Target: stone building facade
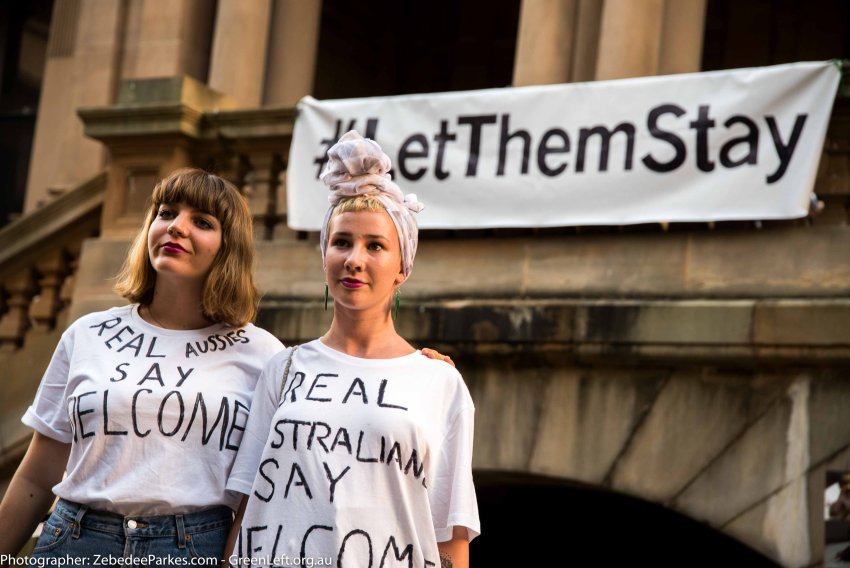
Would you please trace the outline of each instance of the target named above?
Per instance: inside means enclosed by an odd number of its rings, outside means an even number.
[[[477,558],[497,558],[503,550],[493,534],[521,540],[541,559],[565,555],[556,527],[543,529],[524,517],[516,495],[564,505],[564,539],[582,539],[583,514],[558,489],[632,497],[738,543],[783,566],[810,566],[823,561],[823,487],[826,470],[850,469],[850,330],[850,227],[850,108],[844,92],[836,101],[815,189],[825,208],[814,218],[790,221],[529,230],[427,231],[422,238],[415,277],[405,286],[400,331],[417,344],[434,346],[454,356],[478,407],[475,464],[485,514]],[[17,218],[0,231],[0,362],[7,394],[0,401],[0,462],[8,479],[30,435],[19,423],[62,328],[77,315],[118,302],[109,288],[153,183],[175,167],[194,165],[213,169],[237,182],[248,198],[257,224],[259,281],[265,293],[259,323],[290,344],[319,336],[330,318],[321,308],[322,276],[315,235],[286,228],[286,168],[296,102],[304,95],[335,98],[600,80],[850,56],[850,9],[842,1],[622,0],[517,0],[405,3],[268,0],[44,0],[32,13],[5,11],[5,46],[4,75],[39,92],[26,175],[16,173],[22,191]],[[598,531],[614,541],[625,519],[615,516]],[[663,554],[664,534],[646,557]]]

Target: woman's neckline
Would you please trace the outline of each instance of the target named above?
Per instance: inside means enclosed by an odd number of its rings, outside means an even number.
[[[191,329],[179,329],[165,328],[150,322],[143,318],[139,310],[143,307],[139,304],[133,304],[130,313],[131,319],[138,324],[149,328],[163,335],[201,334],[211,332],[218,330],[222,327],[223,323],[213,323],[203,327]]]
[[[332,354],[348,360],[362,364],[376,363],[385,362],[389,363],[398,362],[405,359],[417,356],[421,352],[417,349],[407,354],[391,357],[369,358],[352,355],[326,344],[321,337],[316,339],[314,343],[318,345],[322,349]]]

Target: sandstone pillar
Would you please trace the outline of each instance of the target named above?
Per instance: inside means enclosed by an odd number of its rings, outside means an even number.
[[[577,0],[523,0],[521,7],[513,80],[514,86],[562,83],[570,80],[570,76],[574,37],[574,23]]]
[[[665,0],[606,0],[603,7],[599,45],[596,68],[596,79],[602,80],[651,75],[657,75],[659,58]]]
[[[578,0],[575,21],[575,41],[573,52],[572,72],[571,81],[575,82],[592,81],[595,77],[598,47],[603,4],[603,0]]]
[[[611,79],[696,71],[700,70],[705,9],[705,0],[605,0],[603,11],[596,67],[596,79]]]
[[[120,48],[123,31],[125,3],[111,0],[64,0],[55,2],[48,48],[47,59],[36,124],[32,155],[30,162],[24,213],[29,213],[46,200],[51,192],[61,192],[92,176],[103,168],[105,156],[102,145],[84,137],[82,124],[75,113],[75,109],[84,106],[106,105],[113,102],[117,83]]]
[[[263,97],[269,32],[272,9],[271,0],[219,0],[213,42],[208,84],[217,91],[233,97],[243,107],[258,107],[263,103]]]
[[[307,2],[300,0],[274,0],[272,11],[272,25],[269,40],[268,60],[265,72],[265,91],[263,104],[273,106],[294,106],[301,97],[312,93],[315,71],[322,3],[318,0]]]
[[[667,0],[665,7],[662,40],[662,46],[659,63],[659,74],[667,74],[693,72],[701,71],[701,61],[705,22],[706,0],[681,0],[673,1]]]
[[[128,7],[125,31],[125,38],[121,69],[121,78],[155,78],[188,75],[201,82],[205,82],[207,78],[212,38],[215,4],[207,0],[134,0]]]

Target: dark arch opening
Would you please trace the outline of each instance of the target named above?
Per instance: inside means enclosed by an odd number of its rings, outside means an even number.
[[[657,504],[599,488],[536,475],[498,472],[475,472],[475,480],[482,523],[482,535],[470,544],[471,568],[503,566],[635,565],[639,563],[652,566],[745,566],[749,568],[776,567],[776,563],[738,541],[703,524]]]

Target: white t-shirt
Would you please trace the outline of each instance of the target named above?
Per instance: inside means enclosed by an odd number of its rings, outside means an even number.
[[[221,323],[200,330],[166,330],[147,323],[138,315],[137,304],[90,314],[74,322],[62,336],[32,404],[21,420],[47,437],[72,445],[65,479],[53,488],[56,495],[65,499],[125,515],[188,513],[216,505],[238,506],[240,496],[224,489],[243,434],[254,389],[264,364],[283,347],[273,335],[250,324],[238,329]]]
[[[362,359],[338,352],[315,340],[295,350],[285,388],[280,388],[289,350],[274,356],[264,371],[256,391],[247,428],[227,487],[250,496],[234,554],[280,565],[307,565],[304,559],[333,559],[333,565],[362,566],[440,566],[437,543],[452,539],[452,526],[466,526],[470,540],[480,532],[477,503],[471,473],[474,407],[464,382],[455,368],[417,353],[393,359]]]

